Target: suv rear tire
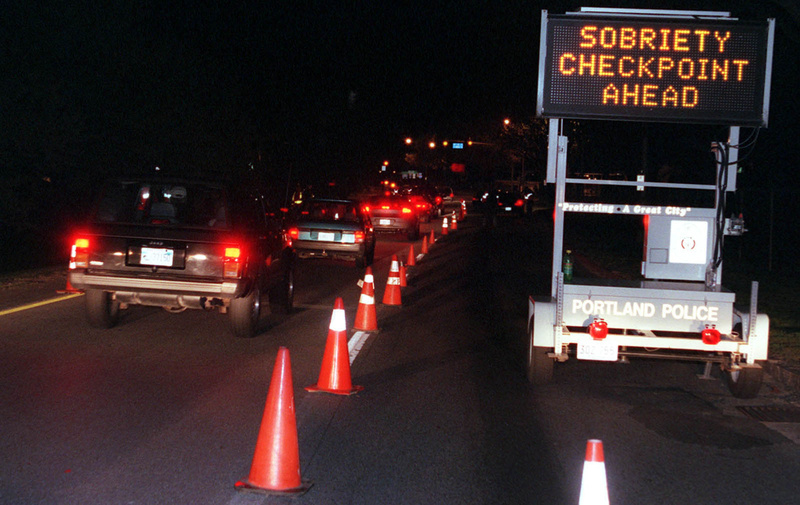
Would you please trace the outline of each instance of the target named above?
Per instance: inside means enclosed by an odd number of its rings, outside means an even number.
[[[111,328],[118,322],[120,309],[119,302],[113,300],[110,292],[97,289],[87,289],[85,295],[85,303],[87,318],[91,326],[98,328]]]
[[[260,290],[257,283],[255,283],[249,294],[244,297],[231,299],[228,315],[232,332],[239,338],[253,338],[256,334],[260,314],[261,305],[260,296]]]

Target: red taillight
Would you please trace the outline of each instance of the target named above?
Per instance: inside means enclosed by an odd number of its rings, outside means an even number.
[[[413,212],[411,208],[405,207],[403,207],[401,211],[404,214],[410,214]]]
[[[69,269],[88,268],[89,247],[90,243],[89,238],[79,237],[74,242],[71,248],[69,267]]]
[[[391,209],[391,206],[387,205],[381,205],[380,209],[381,208],[383,210],[387,210]]]
[[[524,201],[521,199],[519,199],[515,201],[514,206],[517,207],[521,207],[524,205]]]
[[[365,233],[362,231],[356,231],[355,234],[355,241],[356,243],[360,243],[364,241],[365,239]]]
[[[600,318],[596,318],[589,326],[588,330],[590,334],[594,340],[602,340],[606,338],[608,334],[608,327],[607,322]]]
[[[721,339],[721,335],[720,331],[715,328],[715,325],[706,325],[706,327],[701,333],[703,343],[710,345],[715,345],[719,343]]]
[[[223,276],[227,278],[238,278],[241,276],[242,264],[241,260],[242,258],[242,250],[238,247],[226,247],[224,251],[223,270]]]
[[[291,239],[296,240],[299,238],[299,229],[297,228],[291,228],[288,230],[288,234]]]
[[[436,196],[435,199],[436,204],[439,205],[443,202],[443,200],[441,196]]]

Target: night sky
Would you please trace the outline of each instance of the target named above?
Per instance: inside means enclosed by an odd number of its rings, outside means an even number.
[[[516,1],[404,2],[198,2],[68,2],[4,1],[0,21],[0,123],[0,214],[4,231],[36,228],[51,220],[40,209],[43,198],[63,216],[76,208],[92,186],[105,175],[144,170],[155,166],[209,170],[254,163],[273,171],[292,170],[296,177],[322,173],[357,173],[401,152],[404,136],[477,137],[506,117],[531,118],[535,112],[541,9],[556,13],[577,9],[581,3]],[[761,133],[758,147],[764,164],[783,165],[795,159],[786,140],[798,136],[797,64],[800,59],[800,8],[794,0],[673,2],[588,2],[593,6],[725,10],[743,19],[777,18],[777,26],[770,128]],[[784,181],[795,174],[781,171],[770,176]]]

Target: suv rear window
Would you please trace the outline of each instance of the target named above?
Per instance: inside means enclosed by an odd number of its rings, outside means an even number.
[[[163,225],[173,225],[212,228],[230,228],[230,211],[224,188],[210,185],[191,183],[179,183],[116,181],[105,186],[94,213],[94,221],[108,223]]]

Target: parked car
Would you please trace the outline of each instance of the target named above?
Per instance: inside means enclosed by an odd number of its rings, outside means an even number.
[[[415,240],[419,238],[420,230],[420,221],[418,213],[415,206],[403,195],[387,195],[374,197],[369,200],[368,206],[375,232],[401,233],[405,233],[409,240]]]
[[[88,322],[95,327],[108,328],[117,324],[120,311],[132,305],[160,306],[171,312],[181,312],[187,308],[211,310],[216,309],[227,314],[233,334],[240,337],[253,337],[257,332],[263,294],[268,294],[270,310],[282,313],[289,312],[293,307],[295,255],[283,226],[281,213],[275,211],[263,194],[247,183],[223,182],[189,179],[136,178],[113,179],[105,185],[92,213],[74,236],[67,279],[73,287],[84,291]]]
[[[323,199],[312,199],[304,201],[293,210],[289,232],[294,247],[300,258],[329,258],[354,260],[357,267],[362,268],[373,263],[375,247],[375,236],[369,214],[357,201],[351,200]]]

